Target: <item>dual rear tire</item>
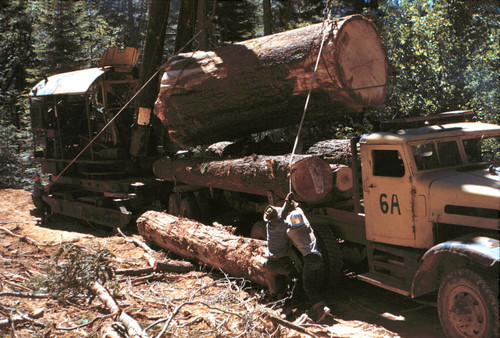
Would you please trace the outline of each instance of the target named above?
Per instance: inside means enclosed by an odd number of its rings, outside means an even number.
[[[179,198],[178,194],[172,193],[169,198],[168,207],[168,212],[175,216],[183,217],[195,220],[199,220],[200,216],[200,210],[194,196],[188,196]]]

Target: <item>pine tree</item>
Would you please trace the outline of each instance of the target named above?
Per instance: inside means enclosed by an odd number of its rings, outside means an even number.
[[[28,159],[30,148],[30,139],[26,89],[27,83],[27,68],[30,64],[33,56],[31,45],[32,33],[30,18],[24,1],[11,1],[9,2],[0,2],[0,116],[0,187],[21,187],[28,184],[28,180],[22,178],[30,165]]]

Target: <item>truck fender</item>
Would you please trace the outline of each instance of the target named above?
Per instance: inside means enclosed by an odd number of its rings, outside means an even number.
[[[412,297],[417,297],[438,289],[442,278],[446,275],[447,272],[453,269],[466,266],[473,266],[474,269],[498,271],[500,256],[500,241],[497,239],[476,234],[470,234],[445,242],[439,244],[429,249],[422,257],[419,268],[412,282]]]

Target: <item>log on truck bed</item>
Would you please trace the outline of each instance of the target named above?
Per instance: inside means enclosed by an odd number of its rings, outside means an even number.
[[[155,113],[167,128],[172,140],[181,145],[190,146],[231,140],[253,133],[295,124],[299,122],[310,85],[324,30],[326,38],[313,88],[308,110],[308,118],[330,118],[369,107],[377,107],[384,101],[387,90],[387,63],[383,45],[372,22],[359,14],[298,29],[245,41],[207,52],[201,51],[180,54],[165,64],[159,95],[155,107]]]
[[[270,192],[279,197],[284,199],[289,191],[289,175],[291,175],[292,188],[297,201],[316,202],[328,195],[334,186],[333,171],[329,164],[316,156],[306,155],[294,155],[291,170],[289,164],[291,155],[276,156],[254,155],[236,159],[217,160],[202,158],[177,158],[173,159],[166,157],[156,162],[153,167],[154,172],[157,177],[170,181],[174,181],[183,183],[265,196]]]

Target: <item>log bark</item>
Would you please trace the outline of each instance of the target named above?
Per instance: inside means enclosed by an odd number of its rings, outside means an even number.
[[[188,184],[206,186],[221,189],[265,196],[270,192],[279,197],[284,199],[289,191],[289,173],[291,173],[292,186],[296,201],[313,202],[323,199],[333,188],[333,175],[330,166],[324,161],[315,156],[303,155],[294,155],[291,170],[289,169],[290,155],[272,156],[255,155],[237,159],[218,160],[198,158],[180,158],[176,159],[164,158],[156,162],[153,167],[156,177]]]
[[[355,15],[290,31],[262,37],[219,48],[210,52],[199,51],[180,54],[165,64],[158,98],[155,105],[155,113],[167,128],[173,141],[184,146],[202,145],[231,140],[253,133],[296,124],[300,121],[306,97],[313,77],[313,73],[324,31],[326,39],[314,83],[308,110],[308,118],[329,119],[351,112],[382,105],[387,91],[387,63],[383,45],[372,22],[360,15]]]
[[[328,140],[323,140],[316,143],[309,148],[305,153],[308,154],[318,156],[329,163],[338,165],[341,164],[350,166],[352,163],[352,154],[351,149],[350,140],[346,139],[332,139]]]
[[[220,228],[210,227],[194,221],[155,211],[148,211],[137,219],[138,232],[147,240],[153,242],[157,245],[176,254],[187,258],[196,260],[203,264],[219,269],[232,276],[242,277],[257,283],[268,286],[270,290],[274,290],[274,275],[263,266],[266,259],[266,242],[259,240],[236,236]]]

